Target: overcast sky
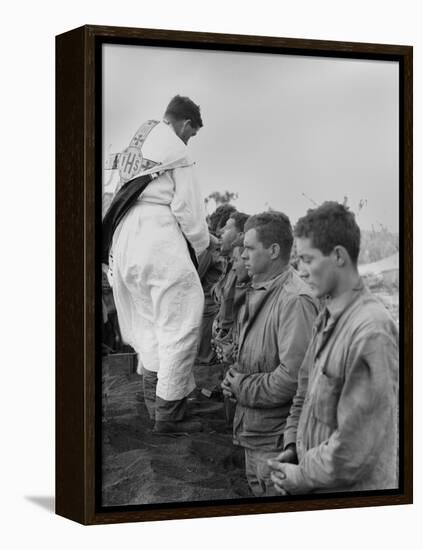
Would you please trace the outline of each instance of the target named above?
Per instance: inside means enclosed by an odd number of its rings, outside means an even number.
[[[196,161],[199,180],[205,196],[216,190],[238,192],[239,198],[234,204],[239,210],[252,214],[271,208],[287,213],[293,223],[316,203],[348,197],[351,208],[356,212],[360,200],[368,201],[357,217],[363,230],[382,223],[392,231],[398,231],[398,133],[399,129],[398,88],[398,63],[266,54],[208,51],[137,46],[105,45],[103,49],[103,152],[119,152],[127,146],[139,126],[147,119],[161,118],[170,99],[176,94],[187,95],[200,105],[204,126],[189,143],[190,154]],[[106,183],[111,173],[105,173]]]

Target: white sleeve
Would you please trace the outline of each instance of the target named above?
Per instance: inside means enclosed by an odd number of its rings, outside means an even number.
[[[172,172],[172,176],[175,183],[175,192],[170,207],[178,222],[184,234],[194,249],[197,256],[209,246],[209,233],[206,221],[206,214],[204,202],[198,183],[196,180],[193,166],[175,168]]]

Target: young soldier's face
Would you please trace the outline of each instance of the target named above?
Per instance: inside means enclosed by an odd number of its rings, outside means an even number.
[[[239,233],[237,228],[235,224],[235,219],[229,218],[224,226],[221,238],[221,249],[222,253],[229,253],[231,249],[233,244]]]
[[[244,251],[241,255],[248,273],[250,276],[267,274],[271,266],[271,254],[269,250],[264,247],[262,242],[258,240],[257,232],[254,228],[247,231],[244,238]]]
[[[310,286],[315,295],[319,298],[331,295],[337,284],[337,270],[335,262],[332,255],[326,256],[318,249],[314,247],[310,238],[297,238],[296,239],[297,254],[299,259],[299,270],[301,276]]]
[[[248,273],[243,260],[241,256],[241,248],[237,246],[233,250],[232,256],[233,260],[233,270],[236,274],[237,280],[240,284],[246,282],[249,278]]]

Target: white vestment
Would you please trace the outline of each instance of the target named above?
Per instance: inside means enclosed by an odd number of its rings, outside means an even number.
[[[179,400],[187,396],[195,387],[192,369],[197,350],[204,303],[204,296],[199,277],[190,257],[184,234],[198,255],[210,244],[204,202],[195,176],[193,163],[188,160],[186,146],[169,125],[162,121],[151,131],[142,147],[142,156],[161,165],[144,173],[148,173],[176,166],[163,172],[149,184],[139,199],[130,209],[115,231],[112,247],[113,263],[112,267],[113,291],[122,338],[135,349],[144,368],[158,373],[157,395],[167,401]]]

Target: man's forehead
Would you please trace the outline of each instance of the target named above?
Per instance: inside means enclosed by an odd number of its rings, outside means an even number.
[[[306,237],[296,237],[295,240],[296,248],[298,255],[315,253],[317,253],[320,251],[318,249],[314,248],[312,241],[310,237],[304,238]]]
[[[258,242],[257,233],[257,232],[255,228],[251,228],[245,233],[244,238],[244,245],[251,244]]]

